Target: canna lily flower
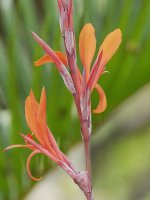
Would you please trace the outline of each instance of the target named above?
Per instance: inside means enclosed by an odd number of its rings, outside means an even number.
[[[50,130],[47,125],[46,120],[46,95],[44,87],[42,90],[40,101],[38,104],[33,92],[31,91],[25,102],[25,115],[28,126],[31,131],[32,134],[23,135],[25,134],[20,134],[24,140],[25,144],[20,144],[12,145],[4,149],[4,151],[6,151],[13,148],[27,148],[31,150],[32,150],[32,152],[28,158],[27,161],[27,170],[28,174],[31,178],[32,179],[36,181],[38,181],[42,178],[36,178],[31,174],[30,167],[30,162],[33,156],[37,154],[43,154],[47,156],[66,171],[73,179],[77,181],[77,177],[78,173],[72,166],[70,162],[66,156],[60,151],[54,138]]]
[[[98,83],[98,81],[100,77],[105,71],[105,67],[108,62],[115,53],[119,46],[121,42],[122,38],[122,34],[120,30],[121,29],[116,29],[112,32],[107,35],[99,49],[97,57],[92,67],[91,67],[96,48],[96,44],[95,31],[93,25],[89,23],[85,25],[81,31],[79,38],[79,51],[81,60],[83,67],[83,71],[82,75],[77,65],[77,71],[79,78],[80,92],[79,96],[85,96],[83,95],[89,91],[90,91],[90,95],[94,89],[94,87],[97,91],[99,95],[100,99],[97,108],[92,112],[96,113],[100,113],[102,112],[106,109],[107,105],[107,102],[105,93],[102,88]],[[45,55],[34,63],[35,66],[40,66],[46,63],[52,62],[55,63],[59,71],[61,71],[58,65],[58,63],[62,65],[63,66],[69,67],[68,65],[67,56],[65,53],[57,51],[53,51],[47,44],[34,33],[33,34],[33,35],[35,39],[41,46],[45,51],[47,55]],[[50,48],[51,52],[49,50]]]

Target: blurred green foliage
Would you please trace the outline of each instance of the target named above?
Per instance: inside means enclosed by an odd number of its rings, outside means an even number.
[[[45,85],[47,93],[47,118],[48,124],[61,148],[66,152],[74,144],[80,140],[80,136],[79,125],[72,97],[66,89],[54,65],[48,65],[38,68],[33,67],[33,61],[39,58],[44,53],[31,36],[31,29],[35,32],[47,42],[54,50],[63,50],[63,42],[60,34],[59,23],[59,16],[56,0],[31,0],[1,0],[0,3],[0,138],[1,136],[0,144],[1,150],[8,145],[18,143],[23,143],[18,132],[28,133],[28,128],[25,121],[24,112],[24,101],[30,90],[31,87],[39,99],[41,88]],[[107,67],[110,73],[105,75],[101,78],[100,82],[106,92],[108,103],[108,107],[105,113],[98,116],[93,116],[93,127],[94,129],[100,125],[103,126],[102,122],[105,120],[105,124],[107,124],[107,118],[116,107],[150,81],[149,51],[150,41],[150,1],[146,0],[74,0],[74,15],[77,43],[81,28],[86,22],[90,22],[95,26],[97,39],[98,48],[105,36],[115,28],[121,28],[123,35],[123,41],[117,53],[109,63]],[[13,200],[20,199],[32,188],[33,182],[27,177],[25,166],[26,161],[29,151],[15,149],[6,153],[0,153],[0,200]],[[37,177],[47,171],[52,164],[47,159],[37,155],[33,160],[32,165],[32,171]],[[92,97],[93,107],[95,107],[98,101],[96,92]],[[116,151],[113,146],[110,151],[116,152],[120,152],[121,147],[118,146]],[[106,176],[104,174],[101,181],[105,183]],[[117,159],[123,159],[120,153]],[[131,168],[128,165],[123,167]]]

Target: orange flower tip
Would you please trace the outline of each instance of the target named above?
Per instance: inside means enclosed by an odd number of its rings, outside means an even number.
[[[46,91],[44,86],[43,85],[41,96],[41,102],[43,99],[45,103],[46,100]]]
[[[91,25],[93,24],[88,23],[82,28],[79,38],[79,50],[81,61],[83,65],[86,70],[86,79],[88,79],[90,71],[90,67],[95,53],[96,45],[95,30],[93,26]]]
[[[35,99],[36,99],[34,93],[32,89],[30,89],[30,91],[29,95],[26,99],[28,102],[28,99],[32,99],[30,98]]]
[[[102,51],[103,49],[103,57],[102,62],[106,61],[108,62],[115,53],[119,47],[122,40],[122,33],[120,29],[115,29],[115,30],[108,34],[105,38],[101,46],[100,47],[99,51]]]
[[[122,33],[120,29],[117,29],[114,31],[116,35],[118,38],[118,48],[122,40]]]
[[[34,66],[38,67],[44,64],[48,64],[47,63],[53,62],[53,60],[50,56],[46,54],[47,55],[42,56],[41,58],[34,62]]]
[[[122,33],[120,29],[118,29],[120,28],[116,29],[110,33],[113,37],[114,35],[116,39],[117,37],[118,42],[120,40],[122,40]]]
[[[42,65],[38,63],[40,62],[36,61],[33,63],[35,67],[38,67]]]
[[[116,36],[118,37],[118,41],[120,41],[119,45],[121,43],[122,39],[122,33],[120,29],[116,29],[115,32]]]
[[[119,34],[122,38],[122,33],[120,29],[118,28],[113,31],[113,32],[117,34],[118,34],[119,37]]]
[[[29,96],[34,95],[33,90],[31,88],[30,91]]]
[[[94,33],[95,31],[95,30],[92,24],[93,23],[87,23],[84,25],[84,29],[86,27],[87,29],[87,27],[93,30]]]

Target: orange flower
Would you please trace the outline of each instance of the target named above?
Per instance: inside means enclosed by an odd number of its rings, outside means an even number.
[[[73,167],[71,167],[71,164],[64,154],[60,151],[54,138],[50,130],[47,126],[46,119],[46,96],[45,89],[43,88],[40,100],[40,103],[37,102],[35,98],[34,93],[31,91],[25,102],[25,115],[28,126],[32,133],[33,134],[29,134],[25,135],[21,134],[25,142],[25,144],[20,144],[12,145],[4,149],[4,151],[6,151],[10,149],[18,147],[27,148],[32,150],[32,152],[28,158],[27,161],[27,170],[28,174],[32,179],[36,181],[40,180],[40,179],[33,177],[30,171],[30,164],[31,158],[35,155],[39,153],[41,153],[47,156],[60,166],[70,175],[74,178],[77,174]],[[35,137],[37,141],[34,140]]]
[[[100,77],[105,71],[105,67],[108,62],[114,54],[118,48],[121,42],[122,38],[122,34],[120,30],[121,29],[115,29],[114,31],[107,35],[99,49],[97,57],[91,69],[91,66],[94,55],[95,55],[96,45],[95,31],[92,25],[92,24],[89,23],[85,25],[81,31],[79,38],[79,50],[81,61],[83,65],[83,71],[82,76],[79,69],[78,67],[77,67],[80,83],[80,89],[81,93],[83,93],[88,90],[90,90],[90,94],[92,92],[94,88],[96,89],[99,95],[100,99],[99,103],[97,107],[93,112],[95,113],[99,113],[103,112],[106,108],[107,106],[107,102],[105,94],[101,86],[97,83]],[[53,62],[57,65],[53,58],[46,49],[51,47],[45,46],[39,42],[39,38],[34,33],[34,37],[36,40],[42,47],[46,52],[47,54],[45,55],[34,63],[36,67],[49,62]],[[55,51],[55,55],[60,62],[67,67],[68,67],[67,57],[65,53]]]

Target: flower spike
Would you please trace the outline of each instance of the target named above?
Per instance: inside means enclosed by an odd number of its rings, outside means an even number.
[[[40,100],[38,103],[32,90],[31,91],[25,102],[25,116],[27,124],[31,132],[28,135],[20,134],[23,139],[25,144],[21,144],[11,145],[3,150],[6,151],[15,148],[27,148],[32,151],[27,160],[26,166],[28,175],[32,180],[37,181],[41,180],[41,178],[37,178],[33,176],[30,170],[30,163],[32,158],[37,154],[41,154],[45,155],[55,162],[59,166],[69,175],[84,193],[87,199],[88,200],[94,200],[92,189],[90,158],[90,142],[92,130],[91,115],[91,94],[95,88],[99,96],[99,102],[97,106],[93,111],[95,114],[104,112],[107,106],[107,101],[105,93],[102,87],[98,83],[99,78],[106,72],[106,65],[119,47],[122,40],[122,34],[120,29],[115,29],[114,31],[107,35],[99,49],[95,62],[93,60],[96,49],[96,43],[95,30],[92,24],[88,23],[82,28],[79,38],[79,52],[84,71],[81,73],[77,65],[76,50],[76,45],[73,18],[73,0],[57,0],[60,14],[60,27],[64,42],[65,52],[55,51],[38,36],[32,31],[32,35],[45,52],[45,55],[33,63],[37,67],[47,63],[54,63],[56,66],[68,90],[73,94],[81,125],[81,130],[85,153],[86,166],[86,170],[80,172],[75,169],[70,161],[61,151],[58,146],[52,133],[47,124],[46,117],[46,95],[45,88],[42,89]]]

